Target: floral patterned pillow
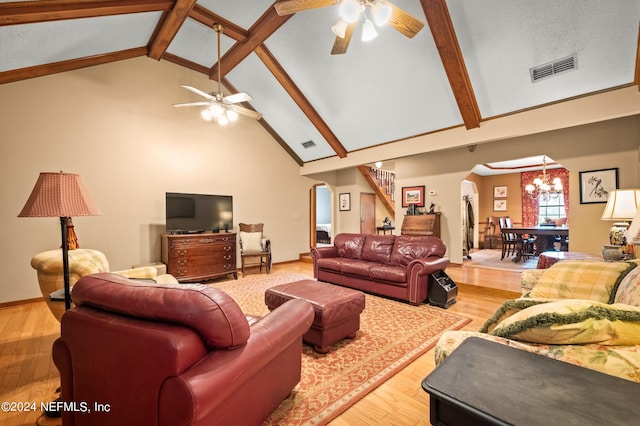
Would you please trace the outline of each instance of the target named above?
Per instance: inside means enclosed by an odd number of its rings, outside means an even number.
[[[606,345],[640,345],[640,308],[619,304],[610,304],[578,299],[566,299],[552,302],[533,305],[516,313],[505,319],[492,330],[490,334],[504,338],[536,343],[551,344],[581,344],[594,343]]]
[[[620,283],[615,294],[614,303],[622,303],[640,307],[640,267],[637,267],[630,272],[625,277]]]

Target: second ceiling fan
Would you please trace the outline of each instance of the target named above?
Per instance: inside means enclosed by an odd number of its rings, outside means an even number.
[[[277,12],[281,16],[313,9],[337,5],[339,6],[340,20],[331,28],[336,37],[331,54],[345,54],[358,21],[363,20],[363,41],[371,40],[377,35],[373,22],[379,26],[387,24],[395,29],[408,38],[413,38],[424,26],[423,22],[386,0],[277,0],[274,6]]]

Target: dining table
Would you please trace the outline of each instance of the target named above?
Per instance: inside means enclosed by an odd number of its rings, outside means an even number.
[[[536,255],[553,247],[553,243],[556,236],[566,239],[568,237],[569,229],[567,226],[552,226],[538,225],[540,226],[522,227],[505,227],[501,228],[501,232],[515,235],[517,240],[516,243],[516,254],[513,260],[515,262],[520,262],[523,258],[523,248],[524,250],[523,236],[536,237]]]

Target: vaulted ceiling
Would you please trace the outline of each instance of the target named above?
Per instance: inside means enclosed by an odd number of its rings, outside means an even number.
[[[387,0],[426,23],[423,29],[411,40],[388,26],[378,27],[378,38],[368,42],[361,41],[362,24],[357,26],[346,54],[330,55],[335,38],[330,28],[339,19],[336,5],[282,16],[277,13],[271,0],[46,0],[26,2],[0,0],[0,84],[141,56],[170,61],[216,79],[219,70],[223,76],[222,83],[228,92],[248,92],[254,99],[248,106],[264,114],[261,122],[299,164],[334,156],[341,157],[366,148],[455,127],[477,128],[486,120],[572,98],[638,84],[640,74],[639,43],[640,0],[536,0]],[[531,69],[569,58],[574,68],[532,82]],[[224,25],[221,63],[217,64],[215,22]],[[176,102],[197,101],[197,96],[187,91]],[[215,83],[200,90],[215,91]]]

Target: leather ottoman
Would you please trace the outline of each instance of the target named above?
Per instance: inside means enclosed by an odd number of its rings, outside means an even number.
[[[344,338],[354,338],[360,327],[360,313],[365,309],[365,297],[363,292],[313,280],[303,280],[272,287],[265,291],[265,302],[270,311],[291,299],[302,299],[311,303],[315,313],[314,320],[308,332],[303,336],[303,340],[313,346],[316,352],[325,353],[329,351],[329,346]]]

